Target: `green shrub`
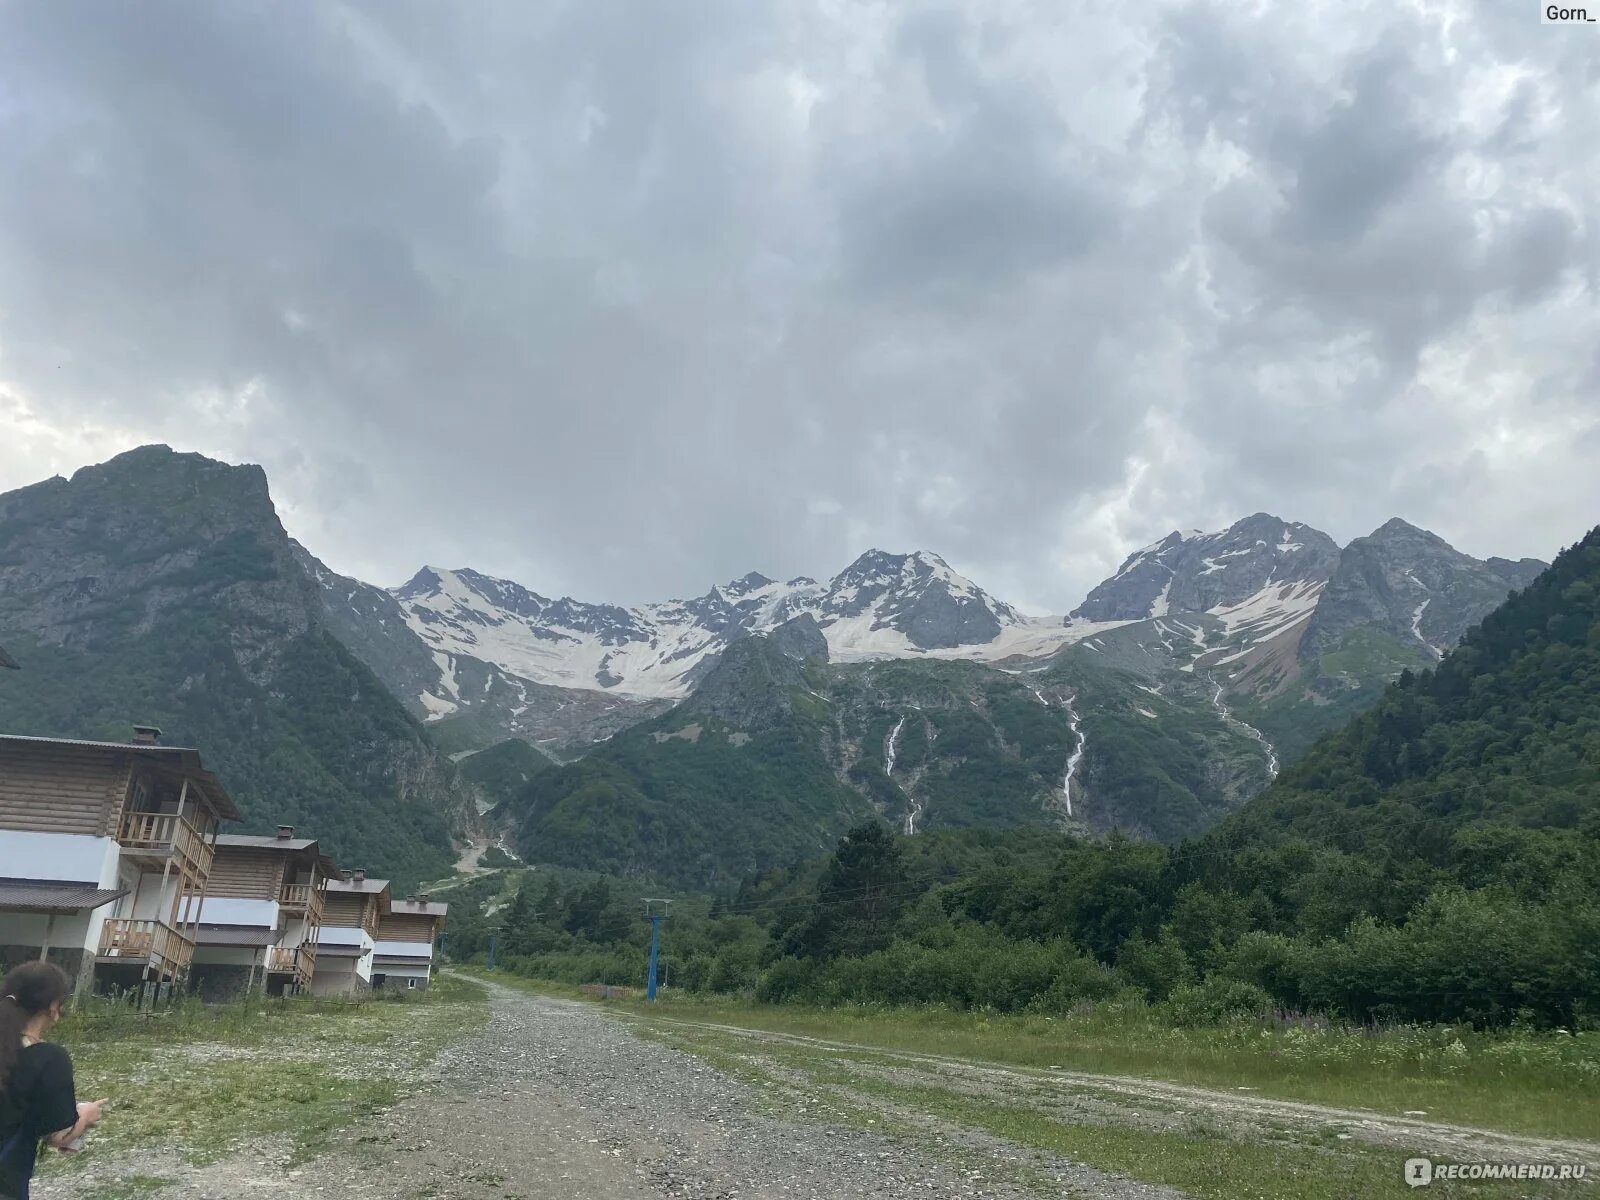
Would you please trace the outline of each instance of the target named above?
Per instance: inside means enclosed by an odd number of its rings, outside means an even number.
[[[1198,984],[1176,989],[1160,1009],[1176,1026],[1196,1026],[1223,1022],[1240,1018],[1262,1019],[1273,1010],[1273,998],[1258,985],[1214,974]]]

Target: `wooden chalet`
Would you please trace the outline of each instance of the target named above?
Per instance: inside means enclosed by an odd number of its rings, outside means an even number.
[[[371,979],[372,987],[425,988],[430,983],[438,933],[444,925],[449,905],[432,901],[428,895],[424,894],[392,902],[388,912],[379,918]]]
[[[194,749],[160,745],[158,729],[140,726],[129,743],[0,735],[0,953],[9,963],[23,957],[46,957],[67,967],[85,988],[93,981],[104,987],[167,986],[183,982],[191,966],[196,928],[201,920],[219,824],[239,817],[231,798]]]
[[[197,929],[192,982],[204,999],[219,999],[256,989],[274,995],[299,993],[310,989],[316,965],[317,942],[324,914],[325,886],[333,870],[333,862],[320,852],[315,839],[296,837],[292,826],[279,826],[273,836],[219,834],[203,918]]]
[[[316,945],[317,968],[312,980],[312,993],[318,995],[337,995],[364,992],[371,987],[375,952],[380,924],[389,911],[391,902],[389,880],[368,879],[363,870],[346,870],[326,884],[323,918]]]

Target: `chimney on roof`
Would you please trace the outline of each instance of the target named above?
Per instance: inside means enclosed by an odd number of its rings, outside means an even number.
[[[133,728],[132,744],[139,745],[154,745],[159,743],[161,732],[159,728],[152,725],[135,724]]]
[[[340,871],[340,877],[342,881],[347,882],[352,881],[354,873],[353,870],[345,869]]]
[[[365,882],[366,878],[366,873],[364,869],[357,869],[352,872],[352,881],[358,883]]]
[[[290,825],[278,825],[276,835],[277,840],[289,840],[293,838],[294,831],[294,827]]]
[[[416,899],[419,904],[426,905],[429,901],[429,893],[419,893],[416,898]]]

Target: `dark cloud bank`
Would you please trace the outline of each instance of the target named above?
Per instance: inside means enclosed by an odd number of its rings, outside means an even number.
[[[74,2],[0,7],[0,486],[12,487],[149,439],[266,464],[292,530],[338,568],[389,583],[427,559],[512,574],[541,590],[628,601],[687,593],[754,568],[779,576],[833,571],[868,544],[933,548],[1001,594],[1061,612],[1135,544],[1177,525],[1213,526],[1262,507],[1350,538],[1398,512],[1476,553],[1550,555],[1600,515],[1595,196],[1600,194],[1600,39],[1511,6],[1312,6],[979,4],[924,6],[711,3],[102,5]]]

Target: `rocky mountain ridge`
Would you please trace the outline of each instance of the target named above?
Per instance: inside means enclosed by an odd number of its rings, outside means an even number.
[[[1192,835],[1256,793],[1319,733],[1355,713],[1406,667],[1426,666],[1543,564],[1474,559],[1398,519],[1341,549],[1317,529],[1258,512],[1215,534],[1176,532],[1133,554],[1067,618],[1036,619],[993,597],[933,554],[869,551],[828,581],[747,574],[691,599],[628,608],[547,596],[476,571],[425,568],[400,588],[382,589],[334,572],[282,531],[260,471],[151,448],[0,498],[0,638],[16,652],[43,645],[49,727],[93,732],[111,719],[99,696],[86,706],[69,676],[93,662],[108,696],[127,694],[132,664],[173,692],[173,721],[201,730],[277,790],[252,733],[268,713],[330,778],[351,773],[327,753],[406,764],[398,792],[347,782],[350,811],[371,814],[380,794],[403,810],[423,793],[460,810],[435,747],[457,758],[515,737],[581,769],[544,778],[545,806],[524,824],[583,850],[588,806],[660,822],[698,793],[726,795],[706,828],[719,829],[746,802],[756,826],[782,808],[783,847],[802,849],[866,806],[906,828],[1035,822],[1164,838]],[[324,703],[338,690],[381,693],[355,715],[384,725],[350,752],[310,739],[319,723],[341,729],[353,716]],[[783,848],[752,826],[743,852],[709,862],[747,863]],[[202,653],[224,665],[230,684],[194,665]],[[171,665],[138,657],[181,647]],[[294,782],[295,794],[320,795],[321,783]]]
[[[1105,621],[1155,618],[1178,612],[1204,612],[1237,606],[1259,595],[1270,585],[1299,584],[1304,589],[1328,582],[1337,564],[1341,550],[1330,536],[1301,523],[1284,521],[1267,513],[1255,513],[1218,532],[1177,531],[1129,556],[1114,576],[1097,586],[1071,615],[1088,620]]]
[[[448,867],[452,832],[472,820],[469,796],[415,719],[325,623],[320,586],[306,572],[273,507],[264,471],[152,446],[0,496],[0,630],[27,665],[0,689],[0,728],[15,732],[121,740],[134,722],[156,724],[173,744],[196,745],[226,782],[250,830],[267,831],[280,822],[315,828],[324,845],[345,863],[414,882]]]
[[[771,630],[803,612],[815,617],[836,660],[943,654],[1004,656],[1029,634],[1059,645],[1072,638],[1071,630],[1057,623],[1035,621],[986,593],[931,552],[895,554],[870,549],[825,584],[802,576],[783,583],[754,572],[693,598],[625,608],[564,598],[552,600],[512,582],[465,569],[424,568],[392,594],[418,638],[437,650],[487,661],[523,679],[552,686],[600,689],[639,698],[678,699],[689,693],[715,656],[739,638]]]
[[[808,613],[816,621],[835,663],[925,658],[996,664],[1040,660],[1082,645],[1090,652],[1136,657],[1145,672],[1180,671],[1217,681],[1235,707],[1285,710],[1257,715],[1291,724],[1291,754],[1403,670],[1442,650],[1540,568],[1538,561],[1476,560],[1398,519],[1344,548],[1311,526],[1257,512],[1218,532],[1176,531],[1134,553],[1065,618],[1034,618],[990,594],[933,553],[868,551],[825,583],[804,576],[781,582],[755,571],[694,598],[630,607],[543,596],[521,585],[473,571],[425,567],[403,586],[386,591],[337,576],[311,559],[333,627],[453,748],[470,749],[513,735],[565,756],[682,701],[733,643]],[[1351,657],[1337,649],[1353,638],[1367,648]],[[1414,617],[1422,635],[1404,643]]]

